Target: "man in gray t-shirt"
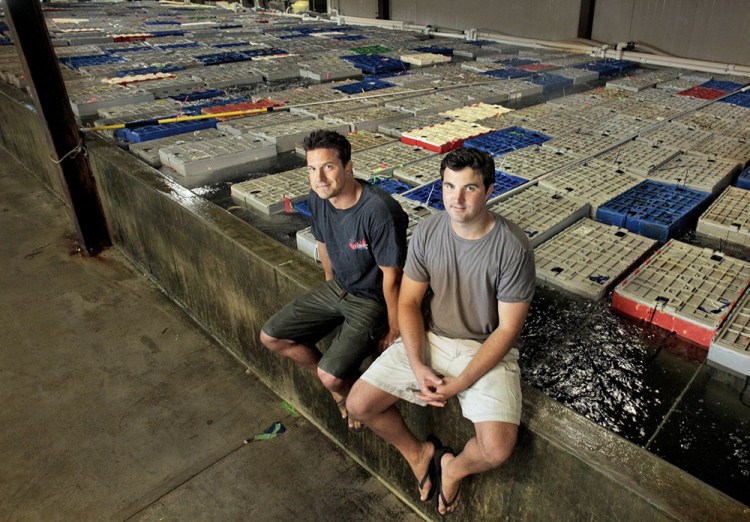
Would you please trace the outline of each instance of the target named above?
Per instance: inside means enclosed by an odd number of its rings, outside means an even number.
[[[524,323],[535,288],[535,271],[533,251],[524,233],[513,223],[491,213],[486,206],[494,185],[494,162],[490,156],[474,149],[460,149],[447,155],[440,164],[445,212],[428,218],[417,226],[410,243],[398,304],[400,339],[381,355],[354,386],[347,401],[348,412],[397,448],[407,461],[416,477],[421,500],[428,501],[437,493],[436,505],[441,516],[454,511],[460,498],[460,481],[466,476],[496,468],[508,459],[515,445],[521,412],[520,376],[517,349],[513,347]],[[443,407],[448,398],[458,396],[464,416],[474,423],[475,435],[457,455],[432,435],[423,443],[409,431],[394,404],[400,398],[425,406]],[[425,326],[421,305],[429,293],[431,322]]]

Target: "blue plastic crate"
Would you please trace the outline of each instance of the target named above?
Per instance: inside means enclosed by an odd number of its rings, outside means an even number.
[[[115,136],[130,143],[138,143],[210,128],[216,128],[217,120],[209,118],[209,119],[159,124],[148,125],[132,128],[119,129],[115,131]]]
[[[641,235],[663,242],[675,237],[695,225],[699,216],[710,203],[711,194],[675,185],[661,183],[650,180],[646,180],[598,207],[596,217],[600,222],[621,227]]]
[[[736,185],[738,187],[746,190],[750,190],[750,166],[743,171],[739,176]]]
[[[143,23],[146,25],[181,25],[181,23],[175,20],[150,20],[152,21],[147,21]]]
[[[311,219],[311,212],[309,206],[308,200],[307,199],[300,201],[293,204],[293,207],[296,212],[305,216]]]
[[[287,50],[275,48],[264,48],[260,49],[256,49],[244,51],[243,53],[248,56],[252,58],[266,56],[272,56],[279,55],[288,54]]]
[[[129,47],[120,47],[115,49],[111,49],[105,52],[109,54],[116,55],[116,54],[133,52],[141,52],[150,50],[149,47],[142,45],[136,45]]]
[[[378,90],[395,86],[395,84],[382,80],[375,79],[373,80],[365,80],[351,83],[335,87],[334,89],[347,94],[351,95]]]
[[[225,24],[217,26],[220,29],[234,29],[240,28],[244,27],[240,24]]]
[[[477,46],[492,45],[497,43],[489,40],[474,40],[472,41],[466,41],[466,43]]]
[[[511,67],[517,67],[519,66],[540,63],[540,61],[538,60],[523,58],[508,58],[510,59],[501,60],[494,63],[499,63]]]
[[[163,50],[182,48],[192,48],[201,46],[201,44],[197,42],[188,42],[190,43],[167,44],[154,46]]]
[[[526,183],[529,180],[507,174],[500,171],[495,171],[495,179],[493,191],[490,198],[496,197],[510,190]]]
[[[727,103],[739,106],[745,108],[750,108],[750,92],[738,92],[720,100],[720,102]]]
[[[166,30],[164,31],[152,31],[148,33],[156,37],[179,36],[184,36],[185,32],[184,31],[174,30]]]
[[[372,184],[390,194],[401,194],[413,188],[407,184],[392,178],[382,177],[378,177],[377,176],[367,180]]]
[[[115,72],[115,76],[120,78],[128,76],[147,74],[165,73],[184,70],[184,67],[173,64],[167,64],[163,66],[151,66],[119,71]]]
[[[204,63],[204,65],[214,65],[251,60],[251,56],[243,52],[231,52],[215,53],[195,56],[194,57]]]
[[[347,35],[345,36],[338,36],[334,38],[335,40],[342,41],[353,41],[366,39],[369,38],[363,35]]]
[[[184,101],[187,102],[208,99],[226,95],[225,91],[217,89],[209,89],[211,90],[200,91],[196,91],[188,93],[182,93],[177,95],[169,96],[169,98],[182,102]]]
[[[444,210],[442,195],[442,180],[439,179],[432,182],[413,189],[403,193],[402,195],[407,198],[413,200],[440,210]]]
[[[533,73],[525,70],[512,67],[508,67],[508,68],[492,70],[482,73],[483,75],[501,79],[514,79],[530,77]]]
[[[376,54],[369,55],[350,55],[339,57],[350,62],[356,67],[369,74],[376,74],[391,71],[405,71],[409,69],[409,64],[395,59]]]
[[[543,87],[543,92],[549,92],[567,87],[572,86],[574,82],[573,79],[550,73],[539,73],[532,76],[532,77],[525,80],[536,85],[539,85]]]
[[[221,48],[241,47],[250,45],[246,42],[230,42],[232,43],[215,44],[211,45],[211,47],[223,49]]]
[[[428,53],[441,55],[448,56],[452,56],[455,50],[449,47],[435,46],[425,46],[423,47],[419,47],[414,50],[421,53]]]
[[[729,93],[736,91],[744,86],[744,84],[728,81],[710,80],[700,85],[700,87],[709,88]]]
[[[599,73],[600,77],[614,77],[621,76],[634,69],[637,68],[637,63],[624,60],[604,59],[606,60],[598,60],[573,66],[576,68],[582,69]]]
[[[301,34],[298,33],[294,34],[290,34],[277,37],[280,39],[287,40],[301,38],[305,38],[309,37],[309,34]]]
[[[0,32],[4,32],[9,31],[9,27],[6,22],[2,21],[0,21]]]
[[[466,148],[475,148],[489,153],[494,156],[498,156],[526,147],[534,145],[540,145],[552,138],[536,131],[532,131],[516,126],[511,127],[466,140],[463,145]]]
[[[126,61],[123,57],[106,54],[96,55],[76,56],[59,58],[60,62],[69,67],[76,70],[82,67],[115,64],[123,63]]]

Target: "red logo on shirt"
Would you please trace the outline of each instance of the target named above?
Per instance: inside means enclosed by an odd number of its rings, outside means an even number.
[[[359,241],[350,241],[349,245],[350,249],[355,250],[365,250],[369,247],[365,239],[363,239]]]

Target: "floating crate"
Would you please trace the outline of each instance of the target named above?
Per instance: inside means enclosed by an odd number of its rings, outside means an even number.
[[[416,129],[448,121],[452,121],[452,118],[443,114],[426,114],[398,119],[378,126],[378,131],[384,134],[400,139],[403,133]]]
[[[99,110],[106,108],[134,103],[152,102],[155,99],[152,93],[132,88],[126,88],[112,87],[105,91],[100,91],[93,93],[74,95],[69,96],[72,109],[75,115],[81,118],[96,116]]]
[[[622,77],[617,79],[608,81],[605,88],[623,90],[631,92],[637,92],[654,87],[658,82],[676,78],[678,73],[664,69],[648,73]]]
[[[677,150],[665,148],[655,144],[651,144],[635,141],[631,141],[608,152],[596,158],[599,162],[611,165],[616,169],[621,169],[637,175],[645,177],[681,153]]]
[[[374,91],[395,86],[395,84],[383,80],[375,79],[349,83],[334,87],[335,90],[351,95]]]
[[[235,201],[268,214],[283,212],[288,206],[307,199],[310,189],[307,166],[243,182],[233,184],[231,188],[231,195]]]
[[[385,107],[389,109],[396,110],[414,116],[438,112],[442,112],[457,108],[464,105],[463,100],[456,98],[447,92],[445,93],[430,93],[394,101],[386,102]]]
[[[207,107],[201,107],[200,112],[204,114],[210,114],[217,115],[216,120],[221,121],[245,116],[248,114],[239,114],[235,116],[217,116],[220,114],[235,112],[246,112],[250,111],[267,112],[269,108],[278,107],[282,104],[266,99],[252,102],[248,101],[242,101],[230,103],[214,105]]]
[[[349,126],[346,124],[325,123],[318,120],[305,119],[291,122],[282,123],[254,129],[249,131],[249,134],[265,141],[273,144],[279,154],[294,150],[296,145],[301,144],[304,138],[312,132],[320,129],[334,131],[343,134],[349,133]]]
[[[729,315],[711,342],[707,356],[708,360],[746,376],[750,376],[750,292],[746,292]]]
[[[500,79],[514,79],[527,78],[533,75],[532,72],[517,68],[513,67],[507,67],[509,68],[496,69],[487,71],[481,74],[490,77]]]
[[[596,301],[602,299],[609,289],[655,246],[656,241],[635,234],[624,229],[599,223],[588,218],[584,218],[547,241],[535,249],[536,277],[540,283],[555,287]]]
[[[711,137],[712,133],[684,125],[674,122],[669,122],[652,131],[646,133],[637,137],[636,139],[647,143],[656,144],[666,148],[670,148],[683,151],[690,150],[703,141]]]
[[[352,52],[358,55],[376,55],[388,53],[393,50],[389,48],[378,44],[376,45],[366,46],[362,46],[348,49]]]
[[[226,134],[235,135],[243,134],[252,130],[278,124],[304,121],[309,118],[295,114],[293,114],[288,111],[277,111],[268,113],[260,113],[244,117],[222,121],[217,123],[217,128]]]
[[[391,177],[376,176],[369,179],[368,182],[386,192],[392,195],[397,194],[401,194],[412,189],[413,188],[409,185]]]
[[[183,143],[160,149],[159,153],[162,164],[169,167],[182,176],[189,177],[210,177],[214,178],[228,174],[234,174],[244,168],[248,168],[255,163],[276,157],[276,147],[272,144],[249,135],[241,135],[215,138],[203,141]]]
[[[731,104],[723,103],[713,103],[699,109],[700,113],[713,116],[727,120],[740,122],[747,119],[748,115],[750,115],[750,109]]]
[[[403,197],[417,201],[423,204],[428,205],[439,210],[445,210],[443,202],[442,191],[442,180],[437,179],[427,184],[417,187],[403,193]],[[527,180],[499,172],[496,172],[494,185],[489,200],[491,202],[498,197],[508,191],[524,184]]]
[[[750,263],[729,257],[722,253],[671,240],[621,283],[615,290],[612,302],[612,308],[626,315],[649,322],[673,332],[679,336],[707,348],[722,322],[745,290],[750,279]]]
[[[531,146],[502,155],[494,158],[495,168],[501,172],[528,180],[533,180],[553,171],[557,170],[573,162],[577,161],[574,157],[537,146]]]
[[[301,252],[315,260],[316,262],[320,262],[320,259],[318,249],[318,243],[313,235],[310,226],[296,232],[296,239],[297,249]]]
[[[300,77],[300,68],[292,58],[287,59],[253,60],[252,65],[252,69],[261,75],[262,79],[267,82],[277,82],[287,80],[293,80]]]
[[[698,219],[697,232],[726,241],[744,246],[750,246],[750,191],[744,190],[740,188],[728,187],[720,196]]]
[[[683,187],[646,180],[598,207],[596,219],[601,222],[625,228],[650,238],[665,242],[692,227],[701,213],[709,205],[711,194]]]
[[[432,156],[435,154],[418,147],[412,147],[399,142],[393,143],[361,151],[352,154],[353,167],[355,176],[362,179],[368,179],[374,176],[390,175],[397,168]]]
[[[593,159],[586,162],[544,178],[539,181],[540,186],[565,195],[570,198],[589,205],[592,219],[597,215],[597,209],[605,203],[631,189],[641,182],[642,178],[632,174],[620,172],[605,163]]]
[[[589,214],[589,205],[574,200],[563,195],[538,186],[532,186],[516,194],[508,197],[489,206],[490,210],[499,214],[518,225],[525,232],[532,246],[536,247],[575,222]]]
[[[570,67],[555,70],[555,74],[572,80],[573,85],[579,85],[598,80],[599,74],[595,71],[591,71]]]
[[[741,166],[737,161],[719,158],[681,154],[650,173],[648,178],[681,186],[700,191],[711,193],[717,193],[729,184],[735,175],[739,173]]]
[[[737,182],[737,187],[747,190],[750,190],[750,166],[740,173]]]
[[[162,164],[159,154],[160,149],[176,145],[184,144],[189,142],[204,141],[210,139],[221,137],[223,133],[216,129],[211,128],[207,129],[179,135],[138,143],[133,143],[129,145],[128,150],[134,155],[154,168],[160,168]]]
[[[439,212],[439,210],[435,208],[407,198],[402,195],[393,195],[393,197],[405,211],[408,217],[407,236],[407,240],[411,238],[413,232],[418,223],[424,219],[434,214]]]
[[[662,89],[668,91],[678,93],[690,89],[699,85],[702,82],[698,80],[679,78],[658,82],[655,87],[658,89]]]
[[[475,122],[489,118],[498,118],[507,113],[512,112],[512,110],[497,104],[478,103],[439,113],[442,115],[458,120],[468,122]]]
[[[314,61],[305,63],[300,62],[300,77],[307,78],[315,82],[319,83],[336,81],[363,77],[360,69],[335,59],[318,59]]]
[[[410,53],[408,54],[403,54],[399,57],[401,61],[415,67],[422,67],[438,65],[451,62],[451,57],[446,55],[427,53]]]
[[[372,74],[394,71],[406,71],[410,68],[408,63],[378,54],[359,54],[355,55],[342,56],[341,59],[348,61],[355,67],[361,70],[365,73]]]
[[[748,79],[744,78],[742,83],[731,81],[713,79],[701,84],[701,87],[708,89],[713,89],[721,91],[725,93],[733,92],[738,90],[748,83]]]
[[[622,138],[606,135],[599,133],[590,133],[590,131],[578,130],[580,131],[563,136],[556,136],[551,140],[543,144],[543,147],[559,152],[570,154],[581,158],[588,157],[605,151],[613,147],[622,141]]]
[[[357,152],[388,144],[392,144],[396,142],[392,137],[383,134],[366,131],[357,131],[353,132],[350,132],[346,135],[351,145],[352,152]]]
[[[567,77],[551,73],[540,73],[534,75],[526,80],[527,81],[533,84],[542,86],[543,92],[548,93],[556,90],[560,90],[573,85],[574,84],[573,80]]]
[[[212,119],[206,119],[204,120],[184,121],[171,123],[148,125],[132,128],[119,129],[115,131],[115,136],[125,141],[132,143],[137,143],[196,131],[216,127],[216,120]]]
[[[474,123],[470,123],[456,120],[435,125],[403,133],[401,139],[402,142],[408,145],[417,146],[436,153],[445,153],[461,147],[466,139],[472,138],[492,132],[494,130]]]
[[[207,67],[195,72],[194,77],[197,80],[213,88],[224,88],[248,85],[254,85],[263,81],[264,77],[260,72],[256,71],[253,63],[253,69],[246,64],[229,64],[225,65]]]
[[[398,167],[393,171],[393,175],[398,179],[414,186],[419,186],[427,184],[440,178],[440,165],[444,155],[434,155],[427,158],[404,166]]]
[[[362,108],[332,113],[324,116],[322,120],[335,124],[343,124],[349,127],[349,130],[353,132],[362,130],[367,131],[377,131],[381,125],[387,124],[404,117],[403,113],[385,107],[373,106],[363,106]]]
[[[498,156],[504,154],[529,146],[536,145],[540,145],[551,139],[550,136],[541,133],[516,126],[513,126],[474,138],[465,141],[464,146],[478,149],[486,152],[494,156]]]
[[[542,72],[560,68],[559,66],[551,64],[545,63],[532,63],[534,64],[521,65],[515,66],[521,69],[533,72],[541,73]]]
[[[708,88],[700,86],[694,86],[682,91],[676,94],[683,96],[687,96],[700,99],[707,100],[712,100],[723,96],[727,93],[721,90]]]
[[[742,165],[742,167],[746,166],[750,160],[750,140],[739,138],[733,138],[719,134],[715,134],[697,145],[687,152],[691,154],[698,154],[713,158],[721,158],[733,161]]]

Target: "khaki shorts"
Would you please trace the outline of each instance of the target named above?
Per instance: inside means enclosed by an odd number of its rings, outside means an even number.
[[[520,384],[520,372],[518,364],[518,349],[512,348],[503,360],[466,390],[457,394],[464,417],[475,423],[491,421],[508,422],[518,425],[520,423],[522,398]],[[416,397],[419,387],[408,360],[405,347],[400,339],[381,354],[362,376],[362,380],[394,396],[422,406],[427,405]],[[453,377],[460,375],[478,351],[482,343],[472,340],[446,338],[428,331],[428,363],[437,374]]]

